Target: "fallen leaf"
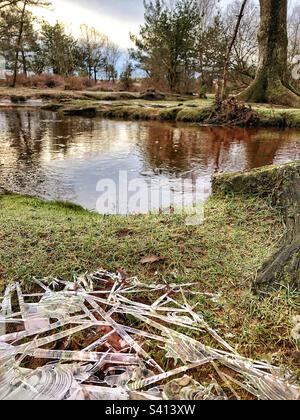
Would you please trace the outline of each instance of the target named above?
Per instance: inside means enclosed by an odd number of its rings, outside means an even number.
[[[159,262],[164,261],[167,259],[164,257],[154,255],[150,256],[143,257],[140,261],[141,265],[152,264]]]
[[[120,238],[128,236],[130,236],[134,235],[135,232],[133,230],[127,229],[122,229],[116,232],[116,236]]]
[[[130,276],[125,270],[121,268],[122,269],[119,269],[116,271],[120,274],[122,282],[123,281],[125,281],[130,278]]]
[[[204,249],[199,247],[193,247],[192,250],[194,253],[198,253],[204,255],[205,253]]]

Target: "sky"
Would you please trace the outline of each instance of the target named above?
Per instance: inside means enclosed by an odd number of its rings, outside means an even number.
[[[66,23],[70,31],[75,35],[79,35],[80,31],[80,24],[86,24],[95,28],[108,36],[113,42],[117,43],[120,47],[125,49],[132,46],[129,35],[130,32],[138,34],[140,25],[143,23],[143,15],[144,13],[143,0],[50,0],[52,3],[52,7],[49,11],[40,9],[35,13],[54,24],[57,20]],[[231,0],[220,0],[220,4],[225,7]],[[300,0],[289,0],[290,4]]]
[[[73,34],[78,35],[80,31],[80,24],[87,24],[106,34],[111,40],[117,43],[120,47],[125,49],[132,46],[129,35],[130,32],[138,34],[140,25],[143,23],[143,17],[144,13],[143,0],[51,0],[52,6],[50,10],[45,10],[39,9],[36,13],[40,16],[55,24],[56,20],[65,22]],[[221,0],[220,2],[225,5],[231,0]]]

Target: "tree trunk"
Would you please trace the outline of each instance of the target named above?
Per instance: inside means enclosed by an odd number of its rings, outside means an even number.
[[[19,59],[19,55],[21,47],[24,25],[25,14],[28,1],[29,0],[24,0],[20,18],[20,23],[19,30],[16,47],[15,56],[14,69],[12,87],[16,86],[18,71]]]
[[[27,69],[26,55],[23,49],[22,50],[22,60],[23,70],[23,74],[27,77],[28,72]]]
[[[250,102],[270,103],[289,106],[300,106],[300,98],[294,89],[291,88],[288,81],[288,46],[287,23],[287,0],[260,0],[261,19],[260,28],[258,36],[259,44],[259,63],[255,80],[245,91],[240,94],[238,98]]]
[[[282,285],[291,289],[295,289],[300,290],[300,163],[298,162],[266,167],[247,172],[236,174],[219,175],[214,178],[213,183],[213,191],[222,193],[249,194],[256,195],[267,199],[281,213],[286,229],[286,234],[281,242],[277,245],[278,251],[268,259],[259,272],[257,277],[254,282],[253,287],[255,291],[270,290],[278,288]]]

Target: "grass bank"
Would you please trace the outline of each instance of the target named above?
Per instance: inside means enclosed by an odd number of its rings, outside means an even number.
[[[198,99],[188,96],[170,95],[166,95],[164,99],[160,99],[154,98],[151,100],[144,95],[138,93],[124,92],[103,92],[81,91],[67,91],[56,89],[36,89],[22,88],[18,89],[4,88],[0,88],[0,101],[8,101],[13,100],[13,106],[30,105],[30,100],[42,100],[40,107],[47,110],[56,111],[66,115],[94,117],[99,116],[104,118],[108,118],[130,120],[154,120],[203,124],[207,118],[207,108],[213,104],[214,97],[210,94],[207,100]],[[282,108],[274,106],[262,105],[253,105],[253,109],[257,112],[258,117],[257,127],[300,128],[300,109]],[[7,106],[6,102],[3,106]]]
[[[12,99],[13,102],[18,103],[27,102],[25,101],[41,99],[45,101],[64,103],[70,101],[111,101],[111,102],[123,100],[132,101],[130,100],[168,101],[183,101],[191,99],[191,96],[184,96],[173,94],[164,94],[153,92],[144,92],[140,93],[123,91],[119,92],[95,91],[91,90],[67,90],[60,88],[35,88],[19,87],[15,88],[7,87],[0,87],[0,100],[8,100]]]
[[[116,101],[112,103],[103,105],[84,101],[74,101],[59,107],[53,110],[58,110],[66,115],[97,116],[108,118],[130,120],[152,120],[204,124],[207,117],[207,112],[206,108],[213,104],[213,98],[205,100],[186,100],[183,102],[167,101],[153,102],[130,100],[132,101]],[[300,109],[279,108],[275,108],[259,105],[261,106],[253,106],[254,111],[256,111],[258,115],[257,127],[296,128],[300,128]],[[53,104],[44,108],[47,109],[53,109]]]
[[[117,216],[105,217],[90,213],[78,207],[61,203],[46,203],[37,199],[1,193],[0,198],[0,287],[2,292],[7,283],[18,280],[29,287],[32,277],[43,277],[49,274],[68,279],[75,273],[95,270],[100,267],[113,271],[121,268],[147,282],[160,282],[164,280],[175,283],[195,282],[197,291],[217,294],[215,299],[194,297],[200,311],[211,325],[245,356],[264,358],[292,366],[295,371],[299,362],[299,350],[291,338],[292,318],[297,312],[300,297],[286,289],[267,295],[263,301],[251,292],[251,282],[264,261],[274,250],[274,246],[282,236],[283,230],[280,214],[269,206],[265,200],[248,196],[227,197],[215,195],[207,202],[205,224],[201,226],[186,226],[184,217],[179,215],[156,215],[123,217]],[[143,265],[140,259],[153,255],[163,257],[160,263]]]

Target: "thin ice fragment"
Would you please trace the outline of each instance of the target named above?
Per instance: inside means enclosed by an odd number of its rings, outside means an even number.
[[[260,400],[298,400],[300,395],[299,385],[288,371],[282,374],[282,369],[265,362],[251,360],[240,355],[219,334],[188,301],[185,292],[191,293],[192,284],[179,285],[159,284],[143,284],[135,277],[129,279],[120,271],[116,274],[101,269],[96,272],[77,277],[72,282],[50,277],[33,281],[40,293],[24,294],[19,283],[9,285],[0,299],[0,390],[0,400],[158,400],[167,399],[198,400],[239,399],[246,393]],[[202,384],[192,376],[205,365],[211,366],[216,376],[207,376]],[[199,338],[204,333],[210,334],[214,346],[207,346]],[[295,340],[299,340],[299,316],[291,335]],[[166,369],[162,364],[162,359],[170,361],[172,368]],[[153,356],[153,349],[163,356],[158,361]],[[204,293],[198,293],[208,299],[215,296]],[[226,394],[221,385],[226,385]]]

